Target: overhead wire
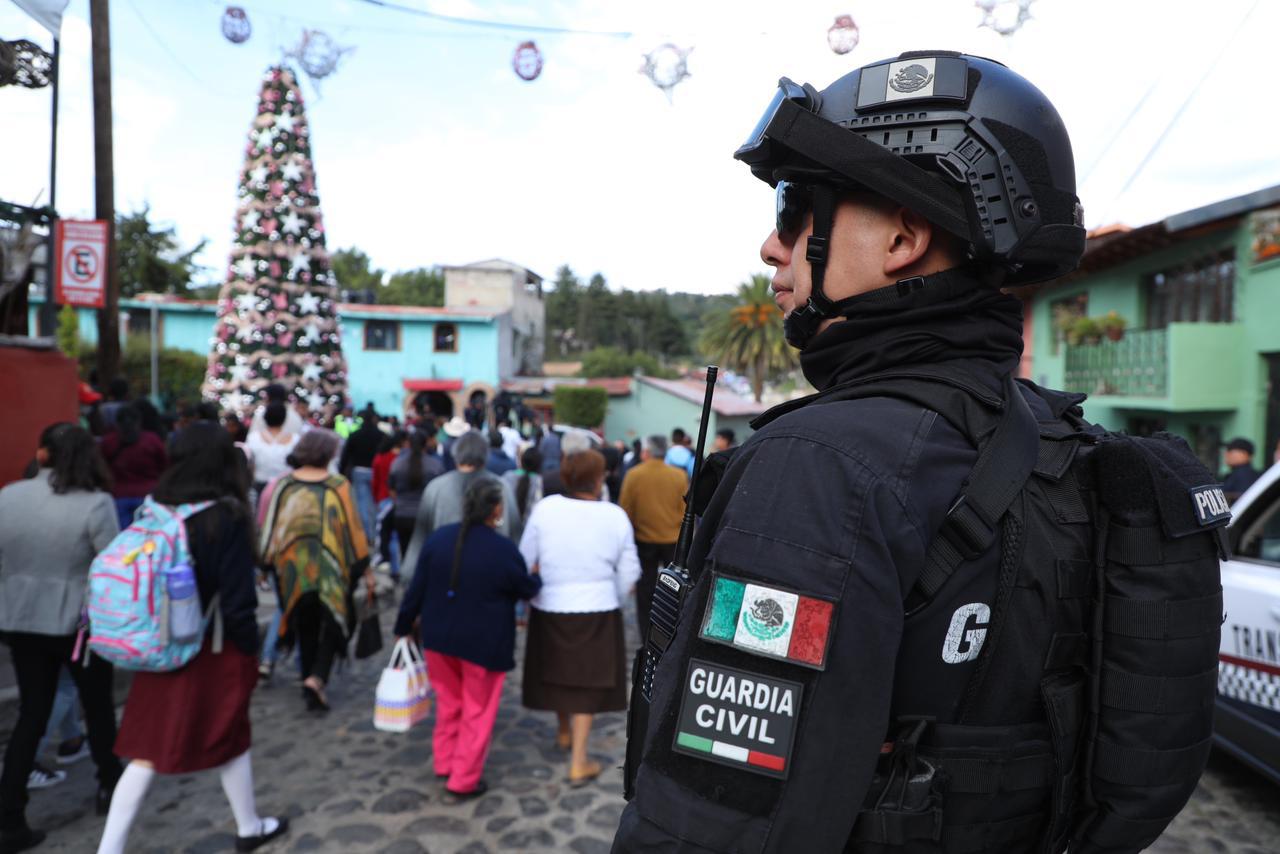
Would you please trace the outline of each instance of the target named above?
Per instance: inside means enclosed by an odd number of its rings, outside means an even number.
[[[1116,195],[1112,200],[1112,206],[1123,196],[1146,168],[1193,101],[1201,88],[1216,69],[1230,47],[1236,40],[1248,22],[1261,4],[1262,0],[1255,0],[1229,37],[1224,41],[1218,53],[1197,82],[1190,90],[1166,125]]]
[[[516,23],[502,21],[468,18],[432,12],[424,7],[409,6],[389,0],[359,0],[370,5],[440,21],[467,26],[486,27],[511,31],[606,37],[611,38],[630,38],[634,34],[628,31],[608,31]]]
[[[211,87],[208,82],[195,73],[178,55],[161,36],[142,13],[133,0],[127,0],[128,5],[138,20],[156,43],[168,56],[172,61],[197,83],[201,85],[206,91],[221,97],[236,97],[229,93],[217,90]]]

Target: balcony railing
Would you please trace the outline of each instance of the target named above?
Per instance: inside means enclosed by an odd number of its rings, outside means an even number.
[[[1120,341],[1104,339],[1095,344],[1070,345],[1066,347],[1064,383],[1067,391],[1098,395],[1162,398],[1168,396],[1169,353],[1167,328],[1150,330],[1128,330]]]

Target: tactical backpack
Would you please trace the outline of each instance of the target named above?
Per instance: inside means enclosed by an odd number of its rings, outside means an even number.
[[[184,521],[214,504],[209,501],[170,507],[146,498],[129,527],[118,534],[90,565],[87,610],[90,624],[89,649],[106,660],[127,670],[158,672],[176,670],[192,660],[202,647],[205,628],[212,617],[215,623],[214,651],[221,651],[221,615],[216,594],[206,610],[194,640],[180,643],[170,636],[170,600],[167,574],[179,567],[189,567],[191,560]]]
[[[1082,396],[1051,391],[1009,378],[1002,401],[964,372],[939,366],[874,375],[821,393],[797,406],[877,396],[901,398],[937,412],[978,447],[978,460],[931,546],[907,599],[907,625],[942,591],[958,568],[1000,544],[1000,574],[986,632],[955,723],[939,723],[899,708],[846,850],[859,852],[1008,852],[1120,854],[1147,848],[1184,806],[1196,786],[1210,751],[1222,609],[1219,560],[1227,555],[1223,528],[1231,517],[1218,483],[1181,438],[1165,433],[1143,438],[1108,432],[1083,420]]]

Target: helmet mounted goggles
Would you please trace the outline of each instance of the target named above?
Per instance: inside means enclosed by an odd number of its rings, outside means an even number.
[[[1074,191],[1074,169],[1069,140],[1051,103],[1028,82],[995,61],[942,51],[908,53],[852,72],[822,91],[784,78],[747,141],[733,155],[772,187],[783,181],[811,186],[815,233],[805,254],[814,264],[816,308],[835,308],[819,288],[831,229],[826,208],[834,209],[834,195],[849,189],[867,190],[910,209],[969,245],[969,255],[990,281],[1025,284],[1059,276],[1074,269],[1084,248],[1082,213]],[[785,187],[779,195],[779,232],[784,233],[782,212],[798,208],[785,204],[793,191]]]

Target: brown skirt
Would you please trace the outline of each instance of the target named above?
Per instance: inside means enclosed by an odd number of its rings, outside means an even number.
[[[626,669],[623,618],[620,610],[584,613],[562,613],[546,612],[530,607],[523,679],[523,703],[527,708],[560,712],[590,714],[626,709]]]
[[[257,679],[257,661],[228,642],[220,654],[214,654],[207,638],[203,647],[193,660],[179,670],[162,673],[138,672],[133,677],[115,747],[116,755],[152,762],[158,774],[190,773],[220,766],[249,750],[251,739],[249,704]]]

